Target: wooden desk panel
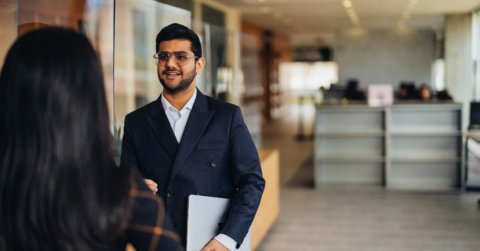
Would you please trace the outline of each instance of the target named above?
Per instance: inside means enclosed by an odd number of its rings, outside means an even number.
[[[251,246],[254,251],[261,242],[264,237],[275,221],[279,214],[279,193],[280,189],[279,170],[279,151],[276,149],[261,149],[259,153],[262,168],[263,176],[266,181],[266,185],[258,211],[251,227],[252,235]]]

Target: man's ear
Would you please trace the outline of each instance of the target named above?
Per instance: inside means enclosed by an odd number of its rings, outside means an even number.
[[[205,59],[203,58],[199,58],[196,63],[196,74],[200,74],[203,70],[205,63]]]

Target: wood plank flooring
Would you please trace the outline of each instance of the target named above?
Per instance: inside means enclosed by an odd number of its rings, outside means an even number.
[[[480,194],[444,193],[412,193],[385,191],[371,191],[359,189],[328,189],[316,190],[305,188],[283,187],[281,193],[281,207],[280,216],[257,250],[260,251],[283,250],[383,250],[387,251],[414,250],[430,251],[437,250],[480,250],[480,211],[477,205],[477,200]]]
[[[451,251],[480,251],[480,210],[477,204],[480,193],[444,192],[401,192],[372,187],[327,187],[317,190],[313,189],[313,166],[312,155],[313,145],[311,141],[300,142],[295,140],[297,107],[292,107],[292,113],[285,119],[264,125],[264,147],[277,147],[280,151],[280,171],[282,188],[280,198],[281,207],[280,216],[256,251],[310,250],[347,251],[401,251],[405,250],[416,251]],[[306,111],[307,125],[313,121],[313,110],[310,106]]]

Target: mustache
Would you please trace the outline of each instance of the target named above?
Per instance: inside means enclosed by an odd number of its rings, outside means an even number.
[[[167,69],[167,70],[162,71],[162,74],[167,74],[167,72],[173,72],[177,73],[181,75],[183,75],[183,72],[180,70],[171,70]]]

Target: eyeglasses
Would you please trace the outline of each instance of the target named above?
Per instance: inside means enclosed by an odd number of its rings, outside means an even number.
[[[170,57],[171,58],[172,58],[177,65],[180,66],[185,66],[188,61],[188,59],[193,58],[200,58],[197,56],[191,56],[188,54],[184,52],[173,52],[173,54],[167,53],[158,53],[152,56],[155,60],[156,65],[162,64],[162,65],[167,63]]]

